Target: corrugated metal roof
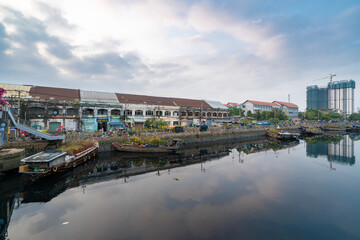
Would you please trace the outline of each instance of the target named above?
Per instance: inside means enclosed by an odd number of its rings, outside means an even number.
[[[29,95],[33,97],[38,97],[41,99],[46,99],[67,100],[71,100],[80,99],[79,89],[56,88],[50,87],[34,86],[32,86],[30,90]]]
[[[92,91],[88,91],[80,90],[80,97],[81,101],[86,102],[93,102],[112,103],[119,103],[119,101],[115,93],[101,92]]]
[[[220,102],[219,101],[205,100],[212,108],[218,109],[222,109],[227,110],[228,108]]]
[[[211,106],[206,102],[202,100],[187,99],[177,98],[171,98],[175,103],[178,106],[183,107],[187,107],[202,108],[200,107],[207,108],[211,108]]]
[[[171,106],[175,106],[175,104],[170,98],[164,97],[158,97],[142,95],[126,94],[120,93],[116,93],[116,95],[118,99],[119,102],[125,104],[129,103],[130,104],[141,104],[154,105]]]
[[[293,108],[297,108],[299,107],[295,104],[287,102],[275,101],[273,102],[275,103],[279,103],[280,105],[284,105],[284,106]]]
[[[6,97],[10,97],[12,96],[17,97],[19,92],[14,90],[20,90],[20,96],[23,98],[25,98],[29,96],[29,93],[31,86],[27,86],[11,84],[1,84],[0,82],[0,87],[5,89],[7,92],[2,96]]]

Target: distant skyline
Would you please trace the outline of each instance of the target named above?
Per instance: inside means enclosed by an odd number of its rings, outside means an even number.
[[[310,85],[326,86],[330,79],[315,80],[334,74],[334,81],[354,79],[358,86],[360,75],[360,1],[342,1],[320,0],[316,1],[254,0],[227,1],[209,0],[205,1],[145,0],[82,0],[70,1],[0,0],[0,83],[37,85],[157,96],[215,100],[223,102],[243,102],[248,99],[271,102],[275,100],[287,102],[289,93],[292,102],[298,105],[301,111],[306,108],[306,87]],[[355,111],[360,107],[360,86],[355,87]]]

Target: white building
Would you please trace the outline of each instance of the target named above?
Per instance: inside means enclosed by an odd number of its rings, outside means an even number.
[[[298,118],[298,106],[295,104],[287,102],[276,101],[272,102],[280,105],[280,109],[287,114],[287,116],[291,119]]]
[[[274,109],[279,109],[281,108],[280,105],[279,105],[275,103],[258,101],[250,100],[246,100],[244,103],[240,104],[240,108],[244,110],[244,111],[246,115],[249,110],[252,112],[250,113],[254,113],[257,111],[263,112],[264,111],[271,111]]]

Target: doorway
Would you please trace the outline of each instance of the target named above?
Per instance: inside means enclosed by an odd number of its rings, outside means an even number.
[[[98,130],[100,131],[102,128],[105,133],[107,130],[107,122],[103,121],[105,122],[98,122]]]

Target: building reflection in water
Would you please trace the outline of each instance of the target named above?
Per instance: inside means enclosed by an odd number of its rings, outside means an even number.
[[[337,163],[347,165],[354,165],[355,163],[354,144],[354,140],[348,135],[341,136],[339,135],[331,135],[329,136],[325,136],[317,138],[309,139],[311,140],[306,141],[306,151],[308,157],[317,158],[320,156],[326,156],[330,163]]]

